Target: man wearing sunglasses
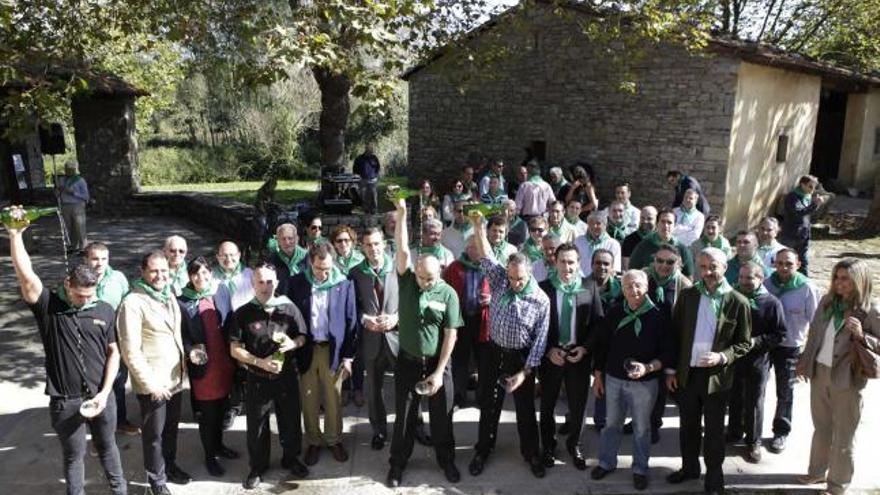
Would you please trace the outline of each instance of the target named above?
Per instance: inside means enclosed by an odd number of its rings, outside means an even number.
[[[180,296],[183,288],[189,281],[185,259],[188,251],[187,243],[185,239],[178,235],[173,235],[166,238],[163,247],[163,252],[168,260],[169,268],[169,283],[171,290],[175,296]]]

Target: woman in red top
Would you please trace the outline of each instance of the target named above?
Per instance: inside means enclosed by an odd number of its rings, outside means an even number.
[[[182,336],[188,358],[187,362],[194,400],[194,410],[198,411],[199,431],[205,454],[206,469],[213,476],[224,476],[225,470],[218,461],[218,457],[233,459],[240,457],[238,453],[224,446],[222,441],[223,419],[235,371],[235,364],[229,352],[228,340],[222,329],[221,315],[216,309],[213,298],[211,267],[202,256],[189,263],[187,270],[190,281],[183,289],[178,299],[183,317]]]

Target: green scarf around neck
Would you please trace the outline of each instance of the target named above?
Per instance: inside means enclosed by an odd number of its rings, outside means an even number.
[[[642,328],[640,316],[656,307],[651,300],[646,294],[645,299],[642,303],[636,310],[632,310],[627,302],[624,302],[623,307],[625,315],[618,324],[616,328],[618,330],[633,322],[633,329],[636,336],[640,336]]]
[[[798,197],[801,203],[805,206],[809,206],[812,202],[812,195],[805,191],[798,185],[792,190]]]
[[[188,299],[195,301],[212,297],[215,293],[214,287],[210,284],[208,284],[208,287],[200,291],[195,290],[191,283],[183,287],[182,291],[182,295]]]
[[[545,181],[543,179],[539,174],[533,174],[535,175],[531,175],[528,179],[528,183],[529,182],[536,184],[539,184]]]
[[[233,270],[232,272],[227,272],[219,265],[214,267],[212,271],[213,276],[220,283],[225,285],[229,291],[230,295],[234,294],[237,288],[233,278],[242,273],[244,269],[243,263],[239,262]]]
[[[466,252],[463,252],[458,259],[465,267],[471,270],[477,271],[481,270],[480,262],[474,262],[469,259]]]
[[[556,271],[549,273],[548,277],[551,283],[556,290],[563,295],[562,300],[562,309],[559,318],[559,345],[567,345],[571,338],[572,333],[571,322],[577,295],[584,291],[580,277],[575,275],[573,281],[567,284],[562,282]]]
[[[369,261],[366,257],[355,267],[365,275],[373,279],[378,279],[383,281],[393,266],[393,261],[391,257],[388,253],[383,253],[383,261],[377,273],[371,265]]]
[[[63,283],[55,290],[58,296],[69,308],[62,312],[65,314],[70,314],[87,310],[95,307],[99,300],[96,296],[87,301],[81,307],[76,307],[71,303],[65,287]]]
[[[151,286],[142,278],[139,278],[134,281],[132,285],[141,289],[151,298],[163,304],[167,304],[171,297],[171,288],[170,284],[166,284],[162,290],[157,290]]]
[[[703,295],[710,299],[713,312],[718,319],[721,314],[721,310],[722,300],[724,295],[731,292],[733,289],[727,281],[723,277],[713,294],[710,294],[703,281],[701,280],[694,285],[700,292]]]
[[[613,222],[609,219],[607,226],[606,231],[611,237],[621,242],[625,239],[626,235],[627,235],[626,230],[627,226],[625,221],[618,224]]]
[[[311,267],[307,268],[304,272],[305,277],[314,289],[319,291],[328,290],[345,281],[346,278],[337,266],[333,265],[330,270],[330,272],[326,280],[322,282],[318,282],[315,277]]]
[[[749,293],[749,292],[744,291],[740,285],[736,284],[734,287],[737,291],[748,299],[749,303],[751,309],[757,311],[759,308],[756,299],[768,292],[763,285],[759,285],[757,289]]]
[[[689,222],[692,218],[696,211],[695,206],[689,209],[685,209],[683,203],[679,208],[681,215],[680,220],[679,218],[679,223],[684,223]]]
[[[605,289],[600,296],[602,300],[606,305],[618,299],[622,293],[622,288],[621,281],[618,277],[612,276],[603,288]]]
[[[533,276],[530,275],[529,281],[526,284],[523,289],[517,292],[512,289],[509,284],[507,289],[498,302],[504,307],[507,307],[516,300],[521,299],[533,293],[537,289],[537,284]]]
[[[644,236],[642,240],[647,240],[656,247],[660,247],[663,243],[668,244],[678,247],[679,243],[675,236],[671,236],[670,241],[665,241],[661,239],[659,233],[656,231],[652,231],[652,232]]]
[[[96,296],[98,300],[108,302],[114,309],[118,308],[128,288],[127,283],[123,284],[117,283],[112,283],[116,277],[117,272],[108,265],[105,269],[104,274],[98,283],[96,290]],[[124,276],[119,275],[124,281]]]
[[[846,312],[849,308],[848,304],[838,296],[834,296],[831,302],[824,311],[822,315],[827,320],[832,320],[835,330],[835,335],[840,332],[844,325]]]
[[[285,263],[291,276],[298,274],[301,271],[300,266],[301,262],[307,257],[308,251],[304,248],[298,245],[296,245],[291,256],[288,256],[280,247],[275,236],[273,236],[267,243],[267,249],[274,254]]]
[[[510,244],[503,239],[497,246],[492,247],[493,253],[497,261],[502,265],[506,265],[509,255],[507,254],[508,248]]]
[[[778,295],[781,296],[788,292],[799,289],[808,283],[808,277],[799,272],[796,271],[787,282],[781,282],[778,272],[774,272],[770,277],[771,283],[775,286],[778,291]]]
[[[662,277],[656,272],[653,266],[650,266],[645,270],[651,280],[655,281],[656,287],[654,293],[654,300],[660,304],[665,303],[665,287],[672,281],[676,281],[681,275],[680,269],[676,268],[670,276]]]
[[[543,258],[543,253],[542,248],[530,235],[524,244],[522,249],[523,253],[527,256],[530,262],[534,263],[534,262]]]
[[[364,256],[358,250],[352,249],[352,250],[348,257],[337,256],[335,260],[336,266],[339,268],[343,275],[348,275],[351,269],[358,265],[364,260]]]
[[[594,239],[592,235],[588,232],[584,237],[592,249],[596,249],[599,245],[605,242],[610,238],[607,232],[603,231],[598,239]]]

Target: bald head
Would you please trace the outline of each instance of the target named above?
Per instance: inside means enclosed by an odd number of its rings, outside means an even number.
[[[415,273],[419,287],[423,290],[429,289],[439,280],[441,268],[439,260],[434,255],[422,255],[417,260],[415,268]]]

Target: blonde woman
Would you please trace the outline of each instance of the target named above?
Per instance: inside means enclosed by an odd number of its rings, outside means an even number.
[[[880,313],[876,302],[872,300],[872,283],[867,263],[861,260],[847,258],[837,263],[832,270],[831,288],[821,301],[811,325],[805,349],[796,369],[798,375],[811,381],[811,409],[814,426],[808,473],[798,479],[805,484],[827,483],[826,494],[843,494],[851,481],[854,469],[853,445],[862,410],[862,392],[867,380],[853,372],[852,366],[855,355],[854,345],[864,345],[876,352],[880,347]]]

